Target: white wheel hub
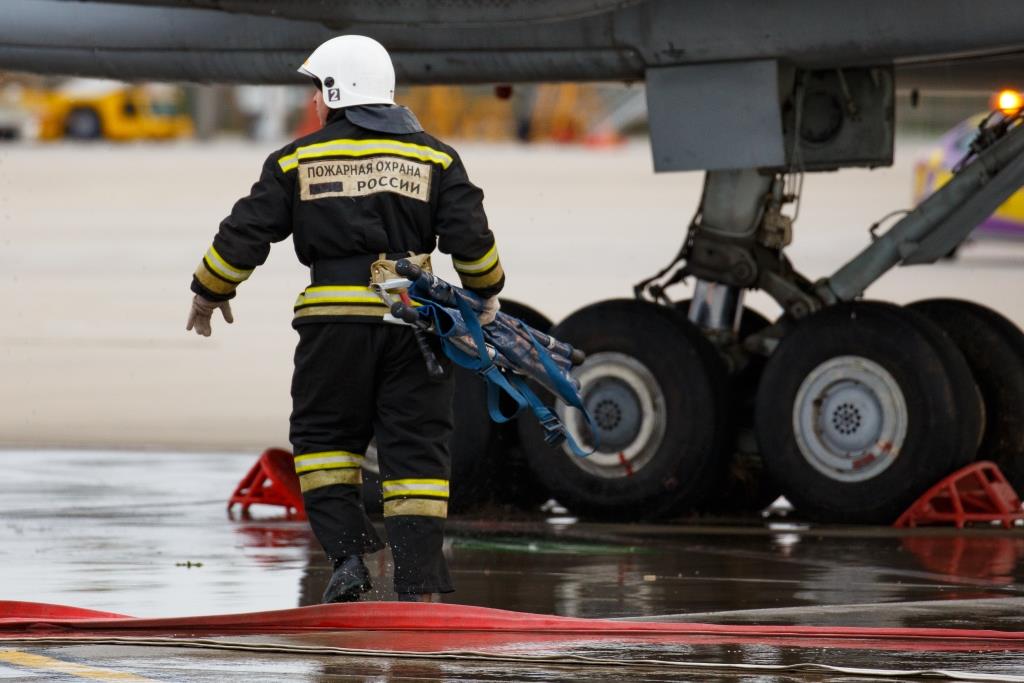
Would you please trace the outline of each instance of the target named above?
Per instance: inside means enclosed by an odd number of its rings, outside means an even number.
[[[594,419],[598,450],[586,458],[575,456],[564,446],[563,451],[583,470],[600,477],[615,478],[631,476],[653,459],[663,439],[667,423],[667,414],[664,395],[656,379],[647,367],[631,356],[617,352],[600,352],[588,356],[585,362],[572,373],[580,383],[580,393],[584,404]],[[578,411],[570,409],[559,403],[557,413],[577,443],[586,448],[594,446],[594,438]]]
[[[809,464],[833,480],[847,482],[865,481],[874,478],[890,467],[899,455],[907,433],[908,415],[906,401],[901,388],[891,374],[880,365],[869,359],[857,356],[840,356],[824,362],[809,373],[799,388],[793,408],[793,427],[798,448]]]

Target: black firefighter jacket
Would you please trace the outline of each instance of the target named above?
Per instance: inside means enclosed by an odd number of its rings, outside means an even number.
[[[213,301],[233,298],[236,287],[267,259],[271,244],[292,236],[299,262],[314,268],[366,256],[366,269],[359,268],[360,277],[344,282],[314,282],[297,298],[295,322],[379,321],[388,310],[368,288],[369,262],[379,254],[430,253],[436,248],[451,255],[463,286],[486,298],[498,293],[504,285],[504,274],[482,204],[483,192],[471,183],[455,150],[423,131],[413,115],[402,107],[363,106],[332,111],[325,127],[270,154],[248,196],[239,200],[223,223],[193,277],[191,290]]]

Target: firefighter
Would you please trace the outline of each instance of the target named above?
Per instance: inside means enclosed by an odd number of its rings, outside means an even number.
[[[430,377],[412,328],[385,320],[388,308],[368,287],[372,270],[388,266],[397,258],[411,257],[429,267],[429,254],[436,248],[452,257],[463,286],[486,300],[480,323],[489,324],[497,311],[504,274],[482,204],[483,192],[471,183],[456,150],[425,132],[411,111],[394,103],[394,71],[388,51],[372,38],[347,34],[320,44],[298,71],[316,82],[315,105],[323,128],[270,154],[250,194],[235,204],[194,273],[191,288],[195,295],[186,328],[209,337],[212,314],[219,308],[226,322],[233,322],[229,302],[238,288],[267,258],[271,244],[292,236],[298,260],[310,269],[310,285],[297,297],[293,325],[300,336],[294,358],[290,438],[310,525],[335,569],[323,596],[323,602],[353,602],[372,587],[362,556],[384,546],[360,503],[361,467],[370,439],[376,438],[382,482],[385,532],[394,557],[394,588],[401,601],[436,601],[439,595],[453,590],[442,548],[449,490],[450,463],[447,443],[452,429],[452,384],[448,362],[444,378]]]

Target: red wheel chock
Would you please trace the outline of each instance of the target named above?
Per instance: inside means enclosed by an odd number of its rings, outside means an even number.
[[[234,504],[240,504],[242,516],[247,516],[251,505],[256,504],[279,506],[285,507],[287,517],[291,519],[306,519],[301,490],[298,478],[294,468],[294,461],[291,453],[281,449],[272,448],[264,451],[257,461],[237,486],[228,503],[229,515]]]
[[[1011,528],[1017,520],[1024,520],[1021,500],[995,463],[988,461],[978,461],[951,474],[932,487],[896,520],[893,527],[915,527],[925,525],[954,525],[959,529],[970,523],[985,523],[1000,522],[1004,528]]]

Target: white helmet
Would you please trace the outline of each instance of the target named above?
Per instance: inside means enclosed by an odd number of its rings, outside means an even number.
[[[298,71],[317,80],[322,90],[323,100],[327,107],[335,109],[356,105],[373,104],[394,104],[395,73],[389,54],[381,44],[372,38],[356,35],[346,35],[330,39],[315,49]]]

